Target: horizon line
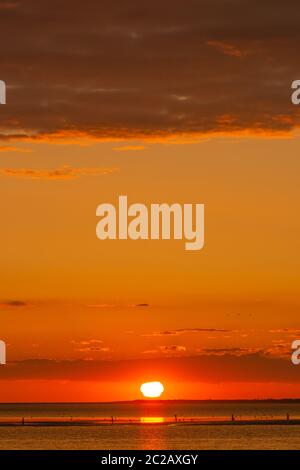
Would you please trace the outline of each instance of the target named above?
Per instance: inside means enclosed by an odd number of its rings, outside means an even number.
[[[300,398],[279,398],[235,399],[157,399],[153,398],[145,399],[124,400],[102,401],[59,401],[47,402],[43,401],[13,402],[0,402],[0,406],[3,405],[28,405],[32,404],[49,405],[68,405],[73,404],[79,405],[84,404],[88,405],[89,404],[123,404],[156,403],[225,403],[223,402],[233,403],[233,402],[237,403],[266,402],[278,402],[276,403],[285,402],[300,402]]]

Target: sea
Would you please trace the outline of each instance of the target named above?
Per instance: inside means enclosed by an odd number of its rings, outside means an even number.
[[[156,450],[257,449],[300,449],[300,424],[294,424],[293,420],[300,419],[300,402],[196,402],[139,401],[141,402],[111,403],[0,404],[0,449],[11,450],[36,449],[46,449],[129,450],[133,449],[148,450]],[[290,423],[274,424],[278,420],[286,420],[288,415]],[[87,425],[87,423],[98,419],[100,424]],[[232,425],[232,418],[237,424],[240,420],[246,424]],[[3,424],[7,422],[14,423],[11,425]],[[270,424],[266,424],[266,420],[270,420]]]

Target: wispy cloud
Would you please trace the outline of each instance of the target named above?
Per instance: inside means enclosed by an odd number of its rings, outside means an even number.
[[[141,308],[146,308],[150,307],[150,304],[146,303],[129,304],[125,304],[101,303],[96,303],[94,304],[89,304],[86,306],[90,308],[101,309],[113,309],[113,308],[118,309],[122,309]]]
[[[73,142],[93,140],[114,141],[133,139],[154,139],[164,141],[172,136],[185,140],[190,136],[208,136],[229,134],[272,136],[290,132],[299,126],[299,108],[290,106],[289,85],[298,73],[298,58],[295,43],[299,36],[300,5],[294,0],[292,10],[280,0],[273,0],[270,8],[262,8],[258,18],[256,9],[251,2],[236,0],[215,2],[208,0],[193,3],[193,8],[187,8],[184,2],[177,0],[154,1],[154,7],[150,9],[147,0],[131,0],[129,8],[124,8],[122,2],[88,2],[83,5],[80,0],[68,2],[73,8],[60,9],[59,20],[52,2],[43,0],[43,8],[36,6],[36,0],[28,0],[17,2],[1,1],[0,43],[5,45],[1,55],[1,75],[14,78],[8,89],[8,106],[3,109],[5,119],[1,124],[0,139],[39,142]],[[235,117],[234,121],[225,121],[219,118],[229,113]],[[42,80],[40,69],[40,56],[45,58]],[[125,146],[116,151],[137,151]],[[36,24],[43,24],[43,28],[35,28]],[[13,36],[15,41],[6,41]],[[72,37],[72,43],[65,39]]]
[[[71,343],[77,345],[85,346],[90,345],[95,345],[103,343],[103,341],[99,339],[88,339],[84,340],[71,340]]]
[[[7,10],[16,9],[19,5],[20,2],[13,2],[5,1],[1,1],[0,4],[0,10]]]
[[[215,40],[210,40],[212,41],[207,41],[207,45],[211,46],[222,52],[223,54],[235,57],[242,57],[243,53],[241,51],[237,46],[232,44],[225,41]]]
[[[168,354],[173,354],[182,353],[186,352],[186,347],[182,345],[161,345],[163,346],[159,346],[155,349],[143,351],[143,354],[155,354],[159,353]]]
[[[0,145],[0,152],[8,152],[25,153],[31,153],[32,151],[32,149],[27,148],[23,148],[14,146]]]
[[[202,348],[197,350],[200,354],[205,355],[219,356],[230,355],[238,357],[248,355],[261,353],[263,351],[259,348],[243,347],[233,347],[231,348]]]
[[[87,306],[88,308],[105,309],[117,308],[120,307],[116,304],[104,303],[98,303],[96,304],[88,304]]]
[[[110,348],[106,347],[88,346],[85,347],[77,348],[76,347],[75,351],[82,352],[110,352]]]
[[[272,329],[268,331],[272,334],[282,334],[286,335],[287,334],[296,335],[300,335],[300,328],[280,328],[276,329]]]
[[[129,145],[125,146],[121,146],[115,147],[112,149],[117,152],[134,152],[141,151],[145,149],[145,146],[141,145]]]
[[[278,340],[280,341],[274,342],[272,343],[274,344],[262,352],[267,356],[281,358],[290,358],[291,356],[292,351],[291,347],[291,343],[289,342]]]

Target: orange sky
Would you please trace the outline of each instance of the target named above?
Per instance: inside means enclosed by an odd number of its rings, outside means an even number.
[[[299,108],[290,104],[291,82],[298,77],[298,57],[294,43],[299,34],[300,8],[291,13],[279,0],[272,1],[273,16],[264,8],[258,15],[248,2],[242,9],[238,0],[215,7],[212,1],[195,2],[187,9],[181,1],[149,2],[133,0],[127,8],[118,0],[111,6],[110,2],[70,2],[71,8],[62,8],[58,0],[45,0],[42,7],[32,0],[13,2],[0,0],[0,27],[1,79],[7,83],[7,104],[0,107],[0,204],[1,226],[0,301],[1,337],[7,344],[8,365],[0,367],[0,401],[90,401],[139,399],[139,386],[145,380],[161,380],[165,385],[165,398],[255,398],[300,396],[299,370],[290,364],[291,342],[300,337],[299,298],[299,179],[300,161]],[[203,251],[185,251],[183,241],[101,241],[96,238],[96,207],[103,202],[117,204],[119,195],[127,195],[129,203],[205,203],[205,245]]]

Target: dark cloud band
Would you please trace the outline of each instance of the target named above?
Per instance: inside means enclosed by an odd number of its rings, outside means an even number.
[[[218,0],[188,1],[172,0],[147,2],[143,0],[124,1],[90,0],[82,4],[79,0],[51,1],[21,0],[17,2],[0,2],[0,26],[1,78],[7,82],[7,105],[0,110],[0,140],[53,139],[68,137],[87,137],[93,139],[127,139],[137,137],[148,139],[160,139],[211,134],[238,133],[271,135],[292,130],[299,122],[299,111],[290,103],[290,87],[292,80],[298,78],[298,60],[296,44],[299,40],[300,5],[296,0],[283,3],[279,0]]]

